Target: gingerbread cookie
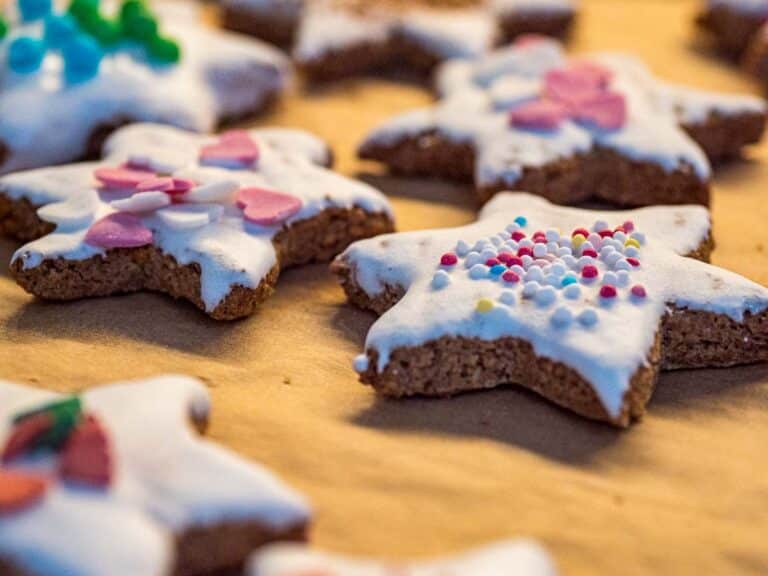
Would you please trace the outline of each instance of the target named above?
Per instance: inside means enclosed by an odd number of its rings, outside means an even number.
[[[252,314],[257,304],[270,295],[281,268],[333,258],[352,241],[392,230],[392,217],[388,201],[369,185],[343,177],[323,167],[331,158],[325,144],[305,133],[281,128],[226,132],[218,136],[204,136],[161,125],[137,124],[118,130],[107,142],[105,160],[17,173],[0,178],[0,222],[6,230],[21,236],[28,232],[47,234],[20,248],[13,257],[12,271],[18,283],[28,291],[44,299],[63,300],[145,290],[159,291],[190,301],[215,319],[233,319]],[[37,219],[32,207],[39,207]]]
[[[250,562],[249,576],[445,576],[553,576],[557,573],[554,563],[545,550],[537,542],[525,540],[509,540],[444,559],[408,563],[350,558],[318,552],[302,546],[285,544],[273,545],[259,552]]]
[[[17,18],[0,21],[0,52],[3,66],[0,75],[0,173],[69,162],[91,155],[96,157],[103,138],[114,128],[132,122],[159,122],[206,133],[224,121],[236,119],[261,111],[284,90],[291,66],[282,53],[261,42],[205,28],[179,9],[166,8],[169,17],[161,21],[142,0],[123,0],[116,16],[100,10],[98,0],[73,0],[67,12],[52,11],[50,1],[20,0]]]
[[[765,122],[765,106],[761,98],[711,93],[668,84],[655,79],[639,60],[621,54],[600,54],[568,59],[557,42],[539,37],[522,39],[514,45],[476,61],[452,61],[442,66],[437,76],[442,98],[435,106],[403,113],[374,129],[359,148],[360,157],[384,163],[393,172],[473,181],[482,202],[501,190],[515,188],[539,194],[557,203],[570,204],[596,199],[626,206],[709,202],[710,160],[718,161],[738,155],[744,146],[761,140]]]
[[[293,50],[294,58],[311,82],[331,81],[349,76],[395,70],[423,78],[428,77],[435,65],[448,58],[475,58],[489,51],[495,44],[508,42],[523,33],[540,33],[562,37],[566,35],[574,18],[575,9],[572,0],[469,0],[453,2],[456,6],[426,2],[418,3],[390,0],[384,3],[376,3],[363,0],[223,0],[224,25],[231,29],[251,34]]]
[[[241,567],[251,551],[267,543],[280,540],[303,541],[310,515],[306,501],[267,470],[195,435],[188,425],[189,421],[202,431],[208,419],[210,400],[205,387],[197,380],[177,375],[94,388],[81,395],[70,397],[0,381],[0,573],[22,576],[125,576],[204,575]]]
[[[742,57],[759,31],[768,20],[768,0],[707,0],[702,10],[697,17],[696,22],[698,26],[712,37],[718,49],[726,55],[737,59]]]
[[[388,396],[445,396],[509,384],[522,385],[579,414],[623,427],[642,415],[661,369],[715,367],[768,361],[768,289],[728,271],[704,263],[710,252],[710,224],[707,209],[693,206],[653,207],[629,211],[603,212],[555,206],[542,198],[522,193],[502,193],[485,206],[477,223],[460,228],[389,235],[352,244],[333,264],[351,302],[382,315],[369,331],[364,354],[354,361],[362,381]]]

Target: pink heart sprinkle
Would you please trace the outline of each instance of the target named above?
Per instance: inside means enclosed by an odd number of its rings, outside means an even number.
[[[281,223],[299,211],[302,206],[301,200],[292,195],[256,188],[241,188],[237,195],[237,203],[244,211],[245,218],[251,222],[261,225],[272,225]]]
[[[96,179],[107,189],[111,189],[132,190],[137,188],[139,184],[147,180],[155,177],[154,173],[142,170],[138,170],[122,167],[114,168],[102,167],[96,169],[93,174]]]
[[[583,102],[588,101],[605,91],[612,75],[610,70],[591,62],[582,61],[573,63],[565,68],[553,70],[547,73],[545,79],[544,94],[549,98],[557,101],[569,107],[577,106]]]
[[[617,130],[623,127],[626,122],[627,112],[626,101],[623,95],[613,92],[606,92],[597,95],[590,100],[582,103],[576,107],[572,112],[573,117],[581,123],[593,126],[599,129],[606,130]]]
[[[88,231],[85,238],[86,243],[93,246],[105,248],[128,248],[144,246],[153,243],[153,232],[145,227],[136,215],[121,212],[111,214],[95,222]]]
[[[568,116],[567,111],[561,104],[548,100],[539,99],[528,102],[511,110],[509,114],[509,121],[512,126],[523,129],[551,131],[557,129]]]
[[[172,194],[182,194],[187,192],[198,185],[195,181],[189,179],[181,178],[173,178],[173,184],[172,189],[168,192]]]
[[[200,163],[225,167],[235,167],[251,165],[255,164],[259,157],[259,150],[257,144],[246,131],[230,131],[221,135],[218,142],[203,146],[200,153]]]
[[[518,48],[524,48],[544,43],[552,40],[546,36],[538,34],[530,33],[532,34],[524,34],[517,37],[514,42],[514,46]]]

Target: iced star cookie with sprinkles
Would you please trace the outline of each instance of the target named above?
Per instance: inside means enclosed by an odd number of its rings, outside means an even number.
[[[381,3],[363,0],[223,0],[223,19],[226,27],[256,36],[292,50],[295,61],[312,82],[324,82],[357,75],[395,71],[426,79],[437,63],[450,58],[473,58],[486,54],[495,44],[506,43],[524,33],[536,33],[564,37],[570,29],[576,10],[573,0],[456,0],[449,2],[390,0]]]
[[[304,541],[311,511],[303,498],[259,464],[246,460],[202,438],[192,430],[190,423],[202,433],[208,420],[211,399],[200,381],[182,376],[167,376],[94,388],[80,395],[64,396],[0,380],[0,573],[16,576],[201,576],[241,568],[250,554],[264,544],[277,541]]]
[[[287,544],[276,544],[265,548],[256,554],[249,564],[248,576],[513,576],[555,576],[557,572],[554,562],[544,548],[536,542],[521,539],[504,541],[457,555],[440,559],[410,563],[345,557],[312,550],[303,546]]]
[[[45,235],[19,248],[12,259],[12,274],[25,290],[44,299],[65,300],[146,290],[157,291],[189,301],[215,319],[234,319],[249,315],[271,294],[281,268],[331,259],[352,241],[393,230],[392,214],[386,198],[370,186],[337,174],[326,168],[331,156],[325,144],[309,134],[289,129],[264,129],[226,132],[217,136],[200,135],[161,125],[137,124],[116,131],[107,142],[103,161],[21,172],[0,178],[0,199],[4,199],[6,230],[24,233],[23,225]]]
[[[368,332],[364,353],[354,361],[361,380],[387,396],[442,396],[512,384],[523,386],[583,416],[625,426],[642,415],[655,386],[658,370],[725,366],[768,361],[768,289],[728,271],[706,264],[711,246],[708,210],[699,206],[651,207],[628,211],[602,212],[556,206],[528,193],[502,193],[485,206],[477,223],[460,228],[387,235],[353,244],[332,265],[352,303],[382,315]]]
[[[0,22],[0,173],[64,163],[96,155],[107,132],[131,122],[156,122],[209,133],[222,122],[253,115],[267,107],[287,86],[291,65],[282,53],[263,43],[201,26],[193,11],[160,4],[156,13],[142,0],[122,0],[116,13],[99,7],[99,0],[73,0],[65,11],[52,6],[50,0],[20,0],[15,14]]]
[[[525,37],[512,46],[475,61],[452,61],[443,65],[436,76],[441,98],[434,106],[400,114],[371,131],[358,150],[361,158],[380,162],[396,173],[472,181],[482,202],[501,190],[514,188],[539,194],[557,203],[572,204],[594,199],[625,206],[696,203],[709,204],[710,161],[720,161],[739,155],[744,146],[761,140],[765,123],[765,104],[760,98],[706,92],[665,83],[653,77],[642,63],[630,56],[610,53],[567,58],[558,42],[538,37]]]

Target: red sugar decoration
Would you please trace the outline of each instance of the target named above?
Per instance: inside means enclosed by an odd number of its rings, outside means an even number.
[[[517,253],[518,257],[522,258],[524,256],[529,256],[533,257],[533,252],[532,248],[528,247],[520,247]]]
[[[598,232],[598,233],[601,238],[612,237],[613,237],[614,233],[611,229],[605,229]]]
[[[631,257],[629,257],[626,259],[629,264],[634,267],[638,267],[640,266],[640,262],[637,258]]]
[[[599,273],[598,268],[593,265],[586,265],[582,270],[582,277],[591,279],[597,277]]]
[[[582,256],[593,257],[591,258],[596,258],[598,257],[598,253],[593,249],[587,249],[582,251]]]
[[[580,228],[576,228],[572,233],[572,237],[574,237],[578,235],[582,235],[586,238],[590,235],[589,231],[585,228],[581,227]]]
[[[622,227],[626,234],[627,233],[631,233],[635,228],[634,223],[630,220],[628,220],[623,223]]]
[[[510,260],[515,257],[510,253],[508,252],[502,252],[497,255],[497,259],[502,263],[506,265],[509,265]]]
[[[54,420],[50,412],[42,412],[24,419],[15,426],[12,433],[8,439],[2,453],[2,462],[7,463],[19,456],[27,452],[30,448],[34,446],[40,437],[51,429],[54,425]]]
[[[603,285],[600,290],[600,297],[608,299],[617,297],[617,291],[615,287],[611,285]]]
[[[647,294],[645,288],[641,285],[634,285],[631,289],[631,293],[634,297],[641,298],[645,298]]]
[[[452,253],[447,253],[442,255],[440,262],[442,266],[452,266],[457,264],[458,260],[457,256]]]
[[[519,231],[515,231],[511,234],[511,238],[515,241],[518,242],[525,238],[526,234],[518,230]]]
[[[499,260],[495,258],[490,258],[486,260],[485,265],[489,267],[492,267],[497,265],[501,263],[500,262]]]
[[[106,432],[94,415],[87,415],[75,429],[66,444],[61,458],[60,471],[62,477],[67,480],[97,487],[106,487],[111,483],[113,472],[111,445]]]
[[[520,281],[520,279],[519,275],[512,271],[507,271],[502,275],[502,279],[506,282],[512,283],[516,283]]]

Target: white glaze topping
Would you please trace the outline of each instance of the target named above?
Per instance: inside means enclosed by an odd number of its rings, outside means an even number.
[[[116,464],[115,479],[108,489],[86,489],[59,482],[51,486],[41,501],[24,510],[0,516],[0,557],[37,576],[137,576],[164,576],[172,573],[175,535],[190,527],[206,527],[228,522],[251,521],[277,531],[302,524],[309,518],[309,509],[304,499],[265,469],[197,436],[188,425],[188,420],[204,421],[210,409],[208,392],[200,381],[182,376],[168,376],[95,388],[81,395],[86,410],[97,415],[107,430],[112,442]],[[0,444],[5,443],[12,415],[56,398],[56,394],[0,381]],[[53,455],[15,460],[12,469],[41,471],[54,469]]]
[[[283,223],[271,226],[259,226],[247,221],[231,195],[210,196],[212,205],[203,198],[197,200],[198,207],[187,208],[179,215],[176,207],[140,214],[142,223],[154,232],[154,244],[182,264],[199,263],[201,271],[201,294],[207,310],[212,311],[229,293],[234,285],[256,288],[277,261],[271,238],[286,225],[310,218],[330,207],[349,208],[356,206],[370,213],[392,213],[387,200],[370,186],[341,176],[319,165],[327,162],[327,147],[320,141],[307,133],[286,129],[259,129],[248,132],[259,147],[260,158],[254,167],[235,170],[201,165],[197,159],[202,146],[214,142],[216,137],[195,134],[167,126],[136,124],[117,131],[106,143],[106,158],[100,163],[87,163],[16,173],[0,178],[0,189],[12,199],[26,198],[35,205],[45,205],[39,214],[58,225],[54,232],[20,248],[14,256],[28,269],[37,266],[45,259],[60,257],[78,261],[102,253],[104,249],[85,243],[85,236],[92,223],[116,210],[111,202],[131,197],[131,193],[97,190],[93,172],[96,166],[117,166],[129,160],[151,160],[152,167],[159,172],[172,173],[174,177],[191,179],[200,184],[225,188],[234,181],[238,187],[255,187],[290,194],[301,201],[301,208]],[[207,216],[201,222],[201,211]]]
[[[461,60],[446,62],[437,73],[437,85],[442,98],[435,106],[401,114],[385,122],[370,133],[364,144],[390,144],[424,131],[434,130],[451,140],[472,143],[476,151],[475,181],[478,186],[502,183],[512,187],[527,167],[540,167],[590,150],[595,146],[611,149],[631,159],[656,164],[668,172],[689,164],[701,180],[708,180],[712,168],[700,147],[685,132],[679,124],[704,122],[711,111],[728,115],[751,112],[765,112],[763,100],[747,96],[725,95],[677,87],[657,81],[640,61],[630,56],[618,54],[597,54],[578,59],[595,62],[612,72],[611,89],[625,98],[628,119],[620,129],[605,132],[569,121],[553,131],[527,130],[510,126],[509,111],[534,98],[543,91],[545,74],[556,68],[565,67],[569,62],[558,43],[549,39],[509,46],[472,62]]]
[[[6,71],[0,78],[0,141],[10,148],[10,156],[0,168],[1,173],[73,161],[84,154],[89,136],[96,127],[125,119],[164,123],[201,132],[212,131],[223,118],[236,117],[254,110],[270,95],[285,88],[290,78],[290,64],[279,51],[256,40],[204,27],[191,17],[177,17],[180,12],[172,4],[164,9],[161,2],[158,12],[167,33],[180,41],[183,56],[178,64],[166,67],[153,67],[148,61],[136,61],[130,51],[120,50],[106,56],[97,77],[79,84],[68,84],[62,80],[62,59],[58,52],[49,51],[39,72],[22,76]],[[1,52],[18,34],[42,26],[37,24],[14,27],[0,45]]]
[[[645,364],[662,316],[669,305],[724,314],[740,322],[745,312],[758,313],[768,308],[768,289],[735,274],[681,255],[695,250],[707,237],[710,227],[708,212],[703,206],[653,207],[629,211],[601,212],[555,206],[538,197],[522,193],[501,193],[485,206],[477,223],[462,228],[395,234],[354,243],[341,257],[354,268],[356,282],[373,298],[388,285],[399,286],[408,291],[401,301],[376,321],[367,335],[366,350],[378,352],[377,371],[382,372],[395,348],[417,346],[444,336],[461,336],[492,340],[507,336],[529,340],[538,355],[569,365],[592,385],[609,414],[617,417],[632,375]],[[530,236],[536,230],[551,231],[557,240],[546,243],[549,262],[524,256],[525,268],[510,268],[521,277],[518,283],[505,282],[484,265],[487,259],[501,252],[531,245]],[[596,232],[603,224],[592,227],[596,220],[606,221],[611,229],[629,220],[634,221],[634,232],[612,241],[602,241]],[[571,231],[579,227],[591,228],[588,241],[598,254],[598,259],[584,256],[571,245]],[[508,238],[518,215],[528,219],[523,230],[529,238],[516,242]],[[564,306],[578,322],[564,330],[565,312],[553,321],[553,313]],[[612,282],[619,294],[609,302],[598,295],[604,285]],[[455,266],[440,266],[441,256],[452,251],[461,258]],[[600,272],[593,282],[581,277],[581,270],[590,263]],[[628,292],[632,285],[643,285],[648,295],[637,302]],[[575,288],[551,281],[569,273],[576,277]],[[436,271],[445,271],[450,277],[448,282],[433,284]],[[481,313],[478,308],[480,300],[488,300],[493,306]],[[631,236],[642,247],[623,245]],[[630,266],[629,258],[639,258],[639,267]]]
[[[316,551],[297,545],[275,545],[254,556],[249,566],[248,576],[296,576],[300,574],[322,574],[326,576],[392,576],[396,574],[404,576],[555,576],[557,572],[554,562],[544,548],[534,541],[520,539],[501,542],[458,555],[429,561],[406,562],[350,558]]]

